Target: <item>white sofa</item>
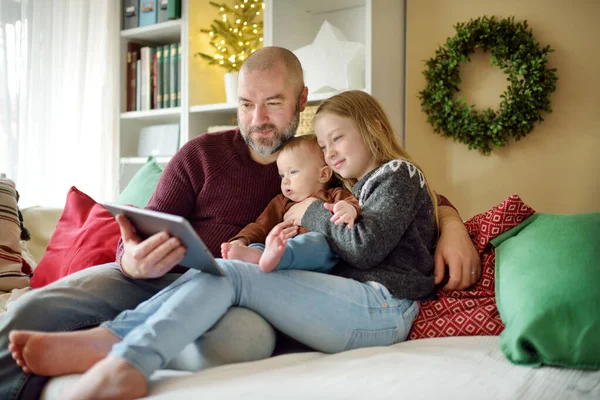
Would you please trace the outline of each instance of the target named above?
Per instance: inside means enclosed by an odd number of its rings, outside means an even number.
[[[535,368],[516,366],[507,361],[499,348],[499,337],[474,336],[417,340],[386,347],[360,349],[334,355],[310,352],[281,355],[260,361],[234,364],[204,369],[196,373],[178,370],[163,370],[156,373],[151,381],[149,398],[156,399],[282,399],[336,398],[416,399],[554,399],[558,400],[581,399],[600,399],[600,371],[584,371],[545,367]],[[30,208],[23,212],[33,239],[27,245],[34,260],[40,259],[60,215],[60,209]],[[45,388],[41,399],[50,400],[60,399],[62,391],[74,382],[77,376],[66,376],[52,379]],[[189,359],[182,364],[187,368],[201,367],[193,354],[189,354]],[[11,301],[18,301],[16,292]]]

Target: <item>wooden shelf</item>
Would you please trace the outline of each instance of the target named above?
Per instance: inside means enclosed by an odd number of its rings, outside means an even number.
[[[190,113],[203,113],[226,112],[237,112],[237,104],[225,103],[217,103],[213,104],[198,105],[191,106],[189,110]],[[310,94],[309,91],[308,102],[311,103],[316,102],[320,102],[340,92],[326,92]],[[361,89],[365,91],[365,89]]]
[[[135,40],[154,43],[170,43],[179,42],[181,38],[181,29],[182,23],[180,19],[145,26],[121,31],[121,37],[130,40]]]
[[[310,14],[319,14],[335,12],[340,10],[344,10],[357,7],[365,6],[367,0],[325,0],[327,1],[319,0],[303,0],[301,4],[303,9]]]
[[[124,157],[120,158],[120,164],[145,164],[147,161],[147,157]],[[166,156],[162,157],[155,157],[157,163],[161,164],[165,164],[169,162],[172,157],[170,156]]]
[[[171,108],[159,109],[140,111],[133,111],[129,112],[121,113],[121,120],[145,120],[149,121],[154,120],[159,120],[163,121],[167,120],[172,121],[179,121],[180,117],[181,109],[180,107],[175,107]]]
[[[197,105],[190,107],[189,112],[192,113],[217,112],[235,112],[237,109],[237,104],[225,103],[217,103],[213,104]]]

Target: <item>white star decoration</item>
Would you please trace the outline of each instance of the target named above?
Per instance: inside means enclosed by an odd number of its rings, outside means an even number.
[[[343,33],[326,20],[322,25],[312,44],[305,46],[294,51],[303,66],[305,82],[310,91],[314,93],[318,92],[339,91],[350,89],[364,89],[365,49],[362,43],[347,41]]]

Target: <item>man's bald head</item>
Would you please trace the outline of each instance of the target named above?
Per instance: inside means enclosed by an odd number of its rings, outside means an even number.
[[[284,48],[272,46],[273,47],[265,47],[258,50],[251,54],[244,62],[241,68],[240,72],[252,72],[256,70],[266,71],[271,69],[276,65],[282,63],[287,73],[286,84],[296,88],[299,93],[304,88],[304,84],[302,68],[300,62],[293,52]]]

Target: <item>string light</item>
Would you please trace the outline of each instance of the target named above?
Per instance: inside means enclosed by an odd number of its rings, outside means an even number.
[[[237,71],[245,59],[263,45],[263,24],[261,13],[257,8],[265,10],[264,0],[237,0],[235,5],[231,5],[210,3],[219,9],[220,19],[214,21],[209,29],[201,29],[201,32],[208,34],[210,38],[209,42],[216,54],[212,55],[201,53],[195,54],[202,57],[210,64],[217,64],[231,71]]]

